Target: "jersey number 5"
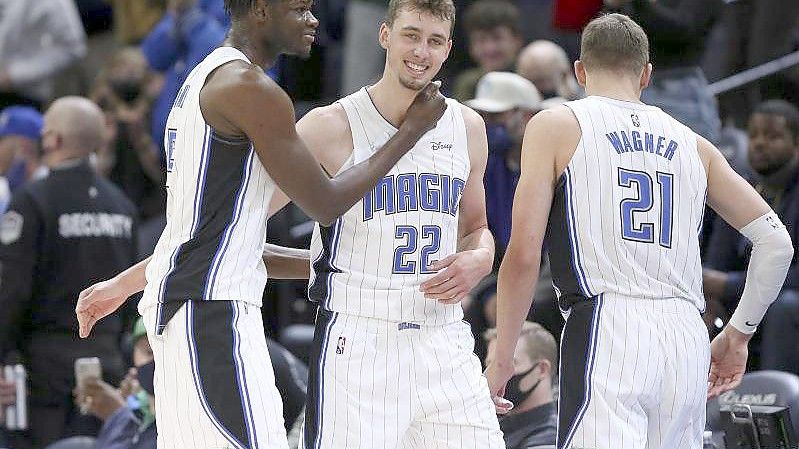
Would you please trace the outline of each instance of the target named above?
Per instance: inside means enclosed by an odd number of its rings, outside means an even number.
[[[623,199],[620,204],[620,211],[622,238],[633,241],[647,243],[654,243],[655,224],[651,222],[640,223],[636,225],[634,217],[635,212],[646,212],[652,209],[654,203],[653,190],[653,181],[650,175],[645,172],[630,170],[618,167],[618,184],[622,187],[634,189],[634,196]],[[672,234],[673,186],[673,174],[661,172],[656,172],[656,179],[659,186],[660,195],[659,234],[658,242],[660,246],[671,249]]]
[[[436,225],[426,225],[421,227],[421,238],[429,243],[422,247],[420,253],[418,263],[413,256],[417,250],[419,243],[419,233],[416,227],[408,225],[397,225],[395,228],[395,238],[404,240],[404,242],[395,248],[393,260],[393,274],[413,274],[417,273],[417,266],[420,266],[418,272],[422,274],[433,273],[426,268],[431,264],[430,256],[439,251],[440,247],[441,228]]]

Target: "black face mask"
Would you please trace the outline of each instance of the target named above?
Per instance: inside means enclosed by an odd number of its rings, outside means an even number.
[[[521,381],[537,367],[541,362],[533,364],[527,371],[517,374],[510,378],[506,386],[504,398],[512,402],[517,407],[525,400],[529,397],[529,396],[537,387],[540,383],[542,379],[539,379],[529,390],[523,391],[520,388]]]
[[[154,378],[155,360],[148,363],[137,368],[137,376],[140,386],[148,393],[152,396],[155,396],[154,389]]]
[[[140,82],[138,80],[130,79],[122,79],[118,80],[114,80],[110,81],[111,88],[118,97],[123,101],[127,103],[130,103],[134,101],[139,97],[141,90]]]

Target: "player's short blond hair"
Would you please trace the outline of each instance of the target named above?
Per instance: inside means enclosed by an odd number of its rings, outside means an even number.
[[[524,321],[520,335],[519,341],[525,343],[525,347],[531,360],[536,361],[545,359],[549,361],[552,367],[553,374],[557,371],[558,361],[558,350],[556,341],[552,334],[542,326],[537,323],[529,321]],[[483,336],[487,342],[496,338],[496,328],[490,328],[484,332]]]
[[[581,41],[580,59],[588,70],[594,69],[619,70],[629,72],[638,76],[649,61],[649,43],[646,33],[634,20],[623,14],[614,13],[601,16],[592,20],[583,30]]]
[[[435,17],[446,21],[450,21],[450,35],[454,28],[455,18],[455,6],[452,0],[389,0],[385,22],[388,26],[392,26],[396,18],[401,10],[406,10],[424,12],[428,13]]]

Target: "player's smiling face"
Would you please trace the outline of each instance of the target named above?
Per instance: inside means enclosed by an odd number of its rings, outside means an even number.
[[[399,11],[392,25],[382,24],[380,31],[380,44],[386,50],[387,68],[399,81],[404,87],[414,90],[420,90],[434,78],[449,55],[452,43],[449,37],[452,25],[451,21],[441,19],[429,13],[416,10],[403,10]]]
[[[311,11],[313,4],[313,0],[282,0],[268,3],[273,21],[272,27],[269,31],[267,43],[271,45],[277,44],[283,53],[305,58],[309,57],[319,23]]]

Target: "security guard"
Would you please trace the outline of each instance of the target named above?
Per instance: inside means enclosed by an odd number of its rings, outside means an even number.
[[[121,190],[95,173],[88,157],[103,144],[104,117],[98,105],[82,97],[65,97],[54,102],[45,115],[42,139],[45,160],[51,172],[48,177],[25,185],[16,192],[0,224],[0,361],[12,351],[18,351],[29,368],[30,390],[30,443],[35,447],[42,447],[61,437],[99,430],[99,423],[90,421],[76,412],[72,397],[75,358],[96,356],[102,360],[103,378],[116,385],[125,372],[119,343],[125,314],[116,314],[98,324],[90,340],[79,340],[74,309],[80,291],[95,282],[108,278],[136,262],[136,209]]]

